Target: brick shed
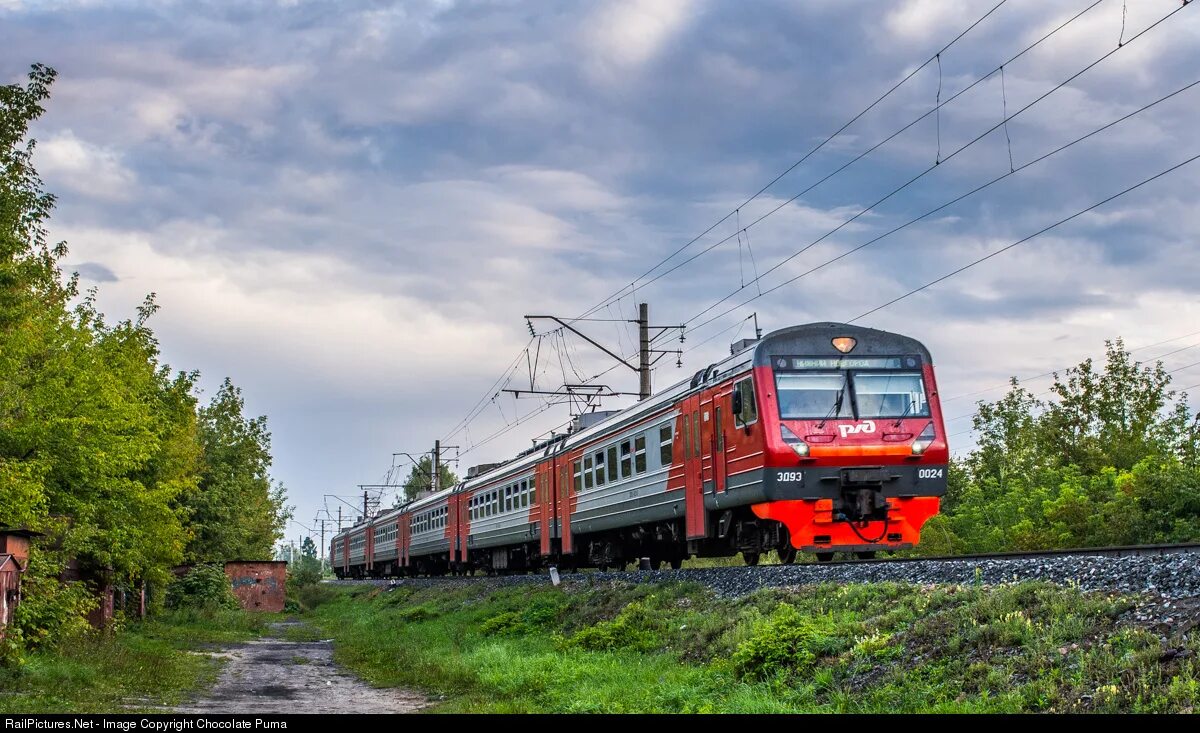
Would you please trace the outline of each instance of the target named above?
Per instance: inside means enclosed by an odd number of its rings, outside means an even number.
[[[13,613],[21,598],[21,576],[27,566],[29,552],[30,538],[42,535],[28,530],[3,527],[0,531],[0,638],[4,637],[4,631],[11,621]]]
[[[252,611],[279,612],[284,611],[286,583],[286,561],[230,561],[225,564],[225,572],[231,583],[233,592],[245,610]]]

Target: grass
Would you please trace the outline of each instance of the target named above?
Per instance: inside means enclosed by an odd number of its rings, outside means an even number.
[[[210,686],[215,681],[221,661],[210,655],[196,652],[205,648],[245,640],[260,635],[274,616],[236,611],[185,611],[166,612],[149,621],[132,623],[117,633],[92,633],[31,654],[22,667],[0,669],[0,708],[6,713],[83,713],[151,711],[180,703],[190,692]]]
[[[621,583],[552,587],[424,589],[320,588],[320,597],[302,599],[309,620],[335,641],[335,659],[378,686],[412,686],[447,696],[441,712],[1021,712],[1025,711],[1180,712],[1192,710],[1200,693],[1200,641],[1139,627],[1127,619],[1136,600],[1035,583],[990,587],[932,587],[898,584],[811,586],[793,590],[766,590],[736,601],[719,598],[695,584],[637,586]]]

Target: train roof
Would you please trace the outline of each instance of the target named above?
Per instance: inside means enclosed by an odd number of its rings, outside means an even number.
[[[770,366],[772,356],[789,354],[800,356],[892,356],[912,354],[919,354],[927,364],[932,362],[930,353],[922,343],[913,338],[890,332],[847,324],[830,322],[820,322],[786,328],[770,333],[754,346],[754,366]],[[850,352],[843,353],[834,346],[833,338],[848,337],[855,339],[855,343]]]

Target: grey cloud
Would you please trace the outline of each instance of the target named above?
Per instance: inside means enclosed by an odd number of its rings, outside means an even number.
[[[98,283],[107,283],[116,282],[120,279],[112,270],[102,264],[94,262],[86,262],[76,265],[68,265],[67,269],[78,273],[82,279]]]
[[[36,136],[61,143],[42,173],[60,199],[55,221],[110,308],[127,313],[147,290],[159,291],[161,341],[170,358],[215,380],[228,373],[245,386],[252,407],[274,417],[279,471],[305,514],[333,484],[375,478],[390,451],[430,442],[465,413],[526,341],[521,314],[535,310],[572,315],[620,288],[742,201],[993,4],[992,0],[959,4],[781,2],[705,2],[676,17],[649,4],[511,5],[471,2],[123,6],[60,5],[0,9],[0,22],[17,30],[0,65],[0,79],[17,79],[30,61],[48,62],[62,74]],[[1197,311],[1197,170],[1185,172],[872,317],[872,324],[923,336],[943,364],[943,388],[962,391],[1097,351],[1104,336],[1123,331],[1170,337]],[[806,320],[849,318],[1092,202],[1186,154],[1195,124],[1195,90],[1139,120],[1076,148],[689,335],[688,347],[719,334],[687,357],[689,368],[723,353],[752,309],[768,329]],[[930,118],[749,231],[756,262],[733,240],[613,307],[624,314],[644,297],[664,323],[683,320],[828,231],[933,162],[939,138]],[[1200,60],[1188,9],[1009,125],[1017,165],[1187,82]],[[1007,144],[997,132],[770,276],[764,286],[798,274],[1007,169]],[[688,252],[697,252],[802,190],[933,105],[939,80],[932,66]],[[1006,68],[1009,110],[1017,109],[1116,44],[1121,3],[1101,3],[1080,25]],[[955,92],[1066,17],[1068,9],[1012,0],[943,56],[943,95]],[[941,145],[951,151],[1001,119],[1000,87],[993,78],[942,110]],[[547,342],[542,376],[599,372],[610,365],[581,347],[559,356]],[[501,456],[566,416],[554,410],[480,449],[480,455]],[[537,403],[488,406],[464,442],[478,441]],[[1129,4],[1130,29],[1176,7],[1177,0]],[[596,336],[629,348],[628,333],[598,323]],[[652,26],[644,36],[605,19],[621,14]],[[661,387],[687,371],[663,367],[655,376]]]

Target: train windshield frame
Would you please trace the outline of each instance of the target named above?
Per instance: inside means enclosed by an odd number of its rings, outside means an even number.
[[[864,360],[836,359],[782,358],[777,360],[775,374],[776,396],[780,420],[807,420],[927,418],[931,416],[929,399],[919,361],[909,357],[880,359],[874,364]],[[854,368],[863,366],[882,366],[886,368]]]

